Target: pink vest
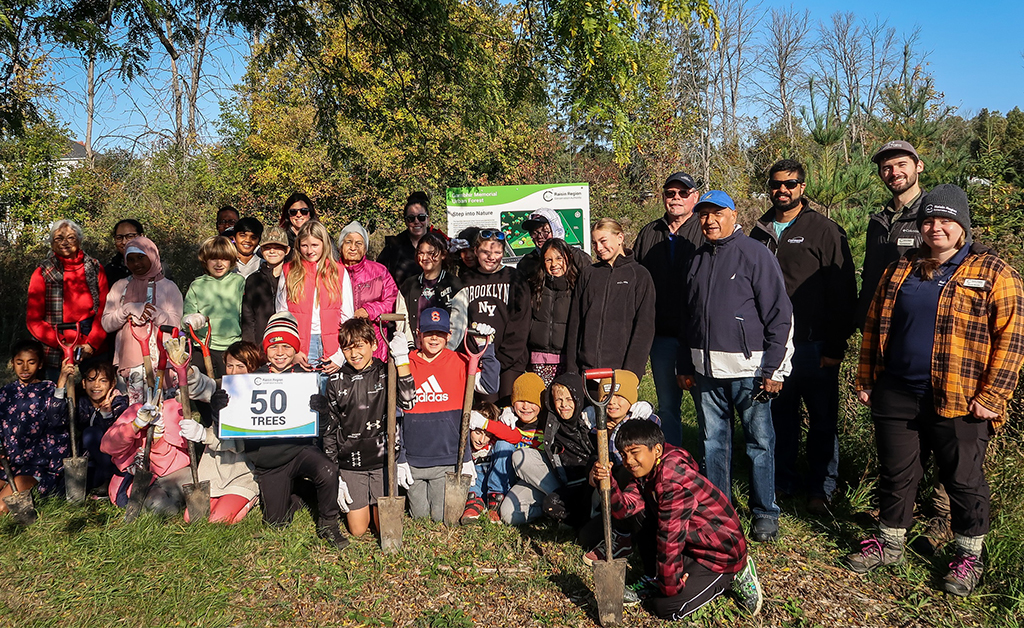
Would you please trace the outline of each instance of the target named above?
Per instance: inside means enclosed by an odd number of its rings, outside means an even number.
[[[320,310],[320,332],[323,357],[327,358],[335,354],[339,348],[338,336],[341,319],[342,298],[341,297],[346,270],[343,264],[337,263],[339,272],[338,297],[331,302],[329,292],[322,286],[317,286],[316,264],[303,260],[305,271],[302,301],[297,303],[287,299],[288,310],[297,320],[302,353],[309,355],[309,351],[313,312],[314,310],[313,296],[317,293]],[[283,276],[287,278],[291,264],[287,262],[283,268]]]

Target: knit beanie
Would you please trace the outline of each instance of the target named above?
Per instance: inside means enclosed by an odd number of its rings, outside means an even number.
[[[300,343],[298,333],[298,324],[296,318],[289,312],[277,312],[270,317],[263,339],[262,345],[264,351],[274,344],[284,343],[289,345],[294,348],[297,352],[300,350]]]
[[[344,227],[337,239],[337,245],[340,249],[345,237],[350,233],[356,233],[363,238],[364,245],[368,250],[369,244],[369,237],[365,228],[357,221],[353,221]]]
[[[518,401],[527,401],[542,406],[542,396],[546,388],[542,379],[538,374],[532,372],[528,372],[519,376],[514,382],[511,397],[512,404]]]
[[[639,381],[636,375],[632,371],[618,369],[614,371],[615,389],[612,394],[618,395],[628,400],[631,405],[638,401],[638,391]],[[606,397],[611,388],[611,379],[607,378],[600,381],[601,391]]]
[[[941,184],[933,188],[922,197],[917,215],[917,225],[919,229],[927,217],[939,217],[953,220],[959,224],[969,236],[971,232],[971,222],[968,201],[966,194],[960,187],[952,184]]]

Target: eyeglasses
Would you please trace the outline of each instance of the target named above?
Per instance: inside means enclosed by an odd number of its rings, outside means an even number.
[[[425,222],[429,219],[427,214],[419,214],[417,215],[406,215],[404,218],[405,222],[410,224],[417,221],[421,222]]]
[[[481,230],[479,233],[479,238],[482,240],[492,239],[502,241],[506,240],[506,235],[502,231],[498,230]]]
[[[777,190],[784,185],[787,189],[791,190],[802,184],[804,182],[800,179],[778,180],[773,179],[768,181],[768,187],[773,190]]]
[[[288,210],[288,216],[292,217],[296,216],[301,213],[304,216],[308,216],[311,212],[310,208],[304,207],[302,208],[292,208]]]
[[[130,233],[126,234],[118,234],[114,236],[115,242],[122,242],[129,241],[139,236],[139,233]]]
[[[226,225],[231,226],[235,225],[238,221],[235,219],[220,219],[222,220],[217,220],[216,224],[219,225]]]
[[[53,242],[58,244],[73,243],[77,242],[78,240],[77,236],[70,235],[68,236],[58,236],[53,238]]]
[[[693,188],[688,188],[683,190],[673,189],[664,189],[663,192],[664,197],[668,199],[676,198],[677,197],[684,198],[688,196],[693,192]]]

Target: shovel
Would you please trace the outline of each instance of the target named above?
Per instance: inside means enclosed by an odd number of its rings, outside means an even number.
[[[35,509],[30,491],[18,491],[14,474],[5,451],[3,455],[3,468],[9,485],[13,494],[3,497],[3,502],[7,507],[14,521],[19,525],[28,526],[37,521],[38,515]]]
[[[131,491],[125,513],[125,522],[129,523],[138,518],[142,511],[144,503],[149,491],[153,476],[150,463],[152,445],[154,436],[152,425],[147,425],[144,449],[141,463],[135,470],[132,482]],[[159,386],[159,378],[158,378],[150,400],[158,399],[157,395],[162,395]]]
[[[191,337],[200,347],[204,360],[204,366],[208,377],[212,379],[217,379],[215,374],[211,356],[210,345],[212,330],[208,317],[207,319],[206,332],[204,339],[200,339],[191,325],[188,325],[188,330]]]
[[[626,559],[612,559],[613,550],[610,501],[610,477],[600,481],[601,506],[606,558],[604,561],[593,561],[593,575],[599,620],[601,626],[614,626],[621,625],[623,620],[623,601],[625,573],[627,564]],[[594,400],[587,389],[587,380],[611,378],[610,392],[615,390],[614,370],[610,369],[591,369],[583,373],[583,391],[590,403],[594,406],[597,432],[598,462],[604,466],[609,464],[609,449],[606,407],[612,395],[609,393],[602,402]]]
[[[465,507],[469,489],[472,483],[472,476],[466,475],[461,472],[469,430],[469,426],[476,375],[480,358],[490,343],[489,337],[484,341],[483,346],[477,353],[469,349],[469,340],[470,330],[468,330],[464,339],[464,347],[469,359],[463,405],[458,455],[453,472],[447,472],[445,480],[445,497],[443,521],[448,526],[458,526]]]
[[[78,455],[77,432],[77,410],[74,377],[73,375],[67,382],[65,387],[69,413],[69,433],[71,449],[71,457],[63,459],[66,500],[73,503],[83,503],[86,497],[88,466],[88,459]],[[65,362],[69,360],[74,360],[74,351],[81,334],[80,323],[61,323],[56,326],[56,335],[63,352]],[[66,332],[74,332],[73,337],[68,342]]]
[[[185,496],[190,522],[209,519],[210,514],[210,484],[209,480],[200,481],[198,474],[198,459],[193,441],[188,440],[189,461],[193,482],[182,486],[182,490]],[[191,347],[188,338],[183,336],[165,340],[164,347],[168,362],[173,366],[178,378],[180,401],[184,418],[192,419],[192,415],[188,391],[187,371],[191,353]]]
[[[399,495],[397,488],[397,468],[395,447],[397,436],[396,416],[397,412],[397,370],[393,356],[389,351],[388,359],[387,424],[387,465],[388,489],[387,496],[378,498],[377,504],[382,550],[386,553],[398,552],[402,547],[403,519],[405,507],[405,497]],[[382,314],[378,320],[382,322],[388,322],[405,320],[402,314]]]

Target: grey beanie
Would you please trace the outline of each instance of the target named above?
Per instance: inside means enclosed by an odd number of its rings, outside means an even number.
[[[337,245],[340,250],[344,238],[350,233],[358,233],[363,239],[364,245],[368,250],[369,246],[369,238],[366,229],[357,221],[353,221],[344,227],[337,239]]]
[[[917,214],[917,224],[919,229],[927,217],[939,217],[953,220],[960,225],[969,237],[971,233],[971,221],[967,195],[961,188],[953,184],[940,184],[923,195]]]

